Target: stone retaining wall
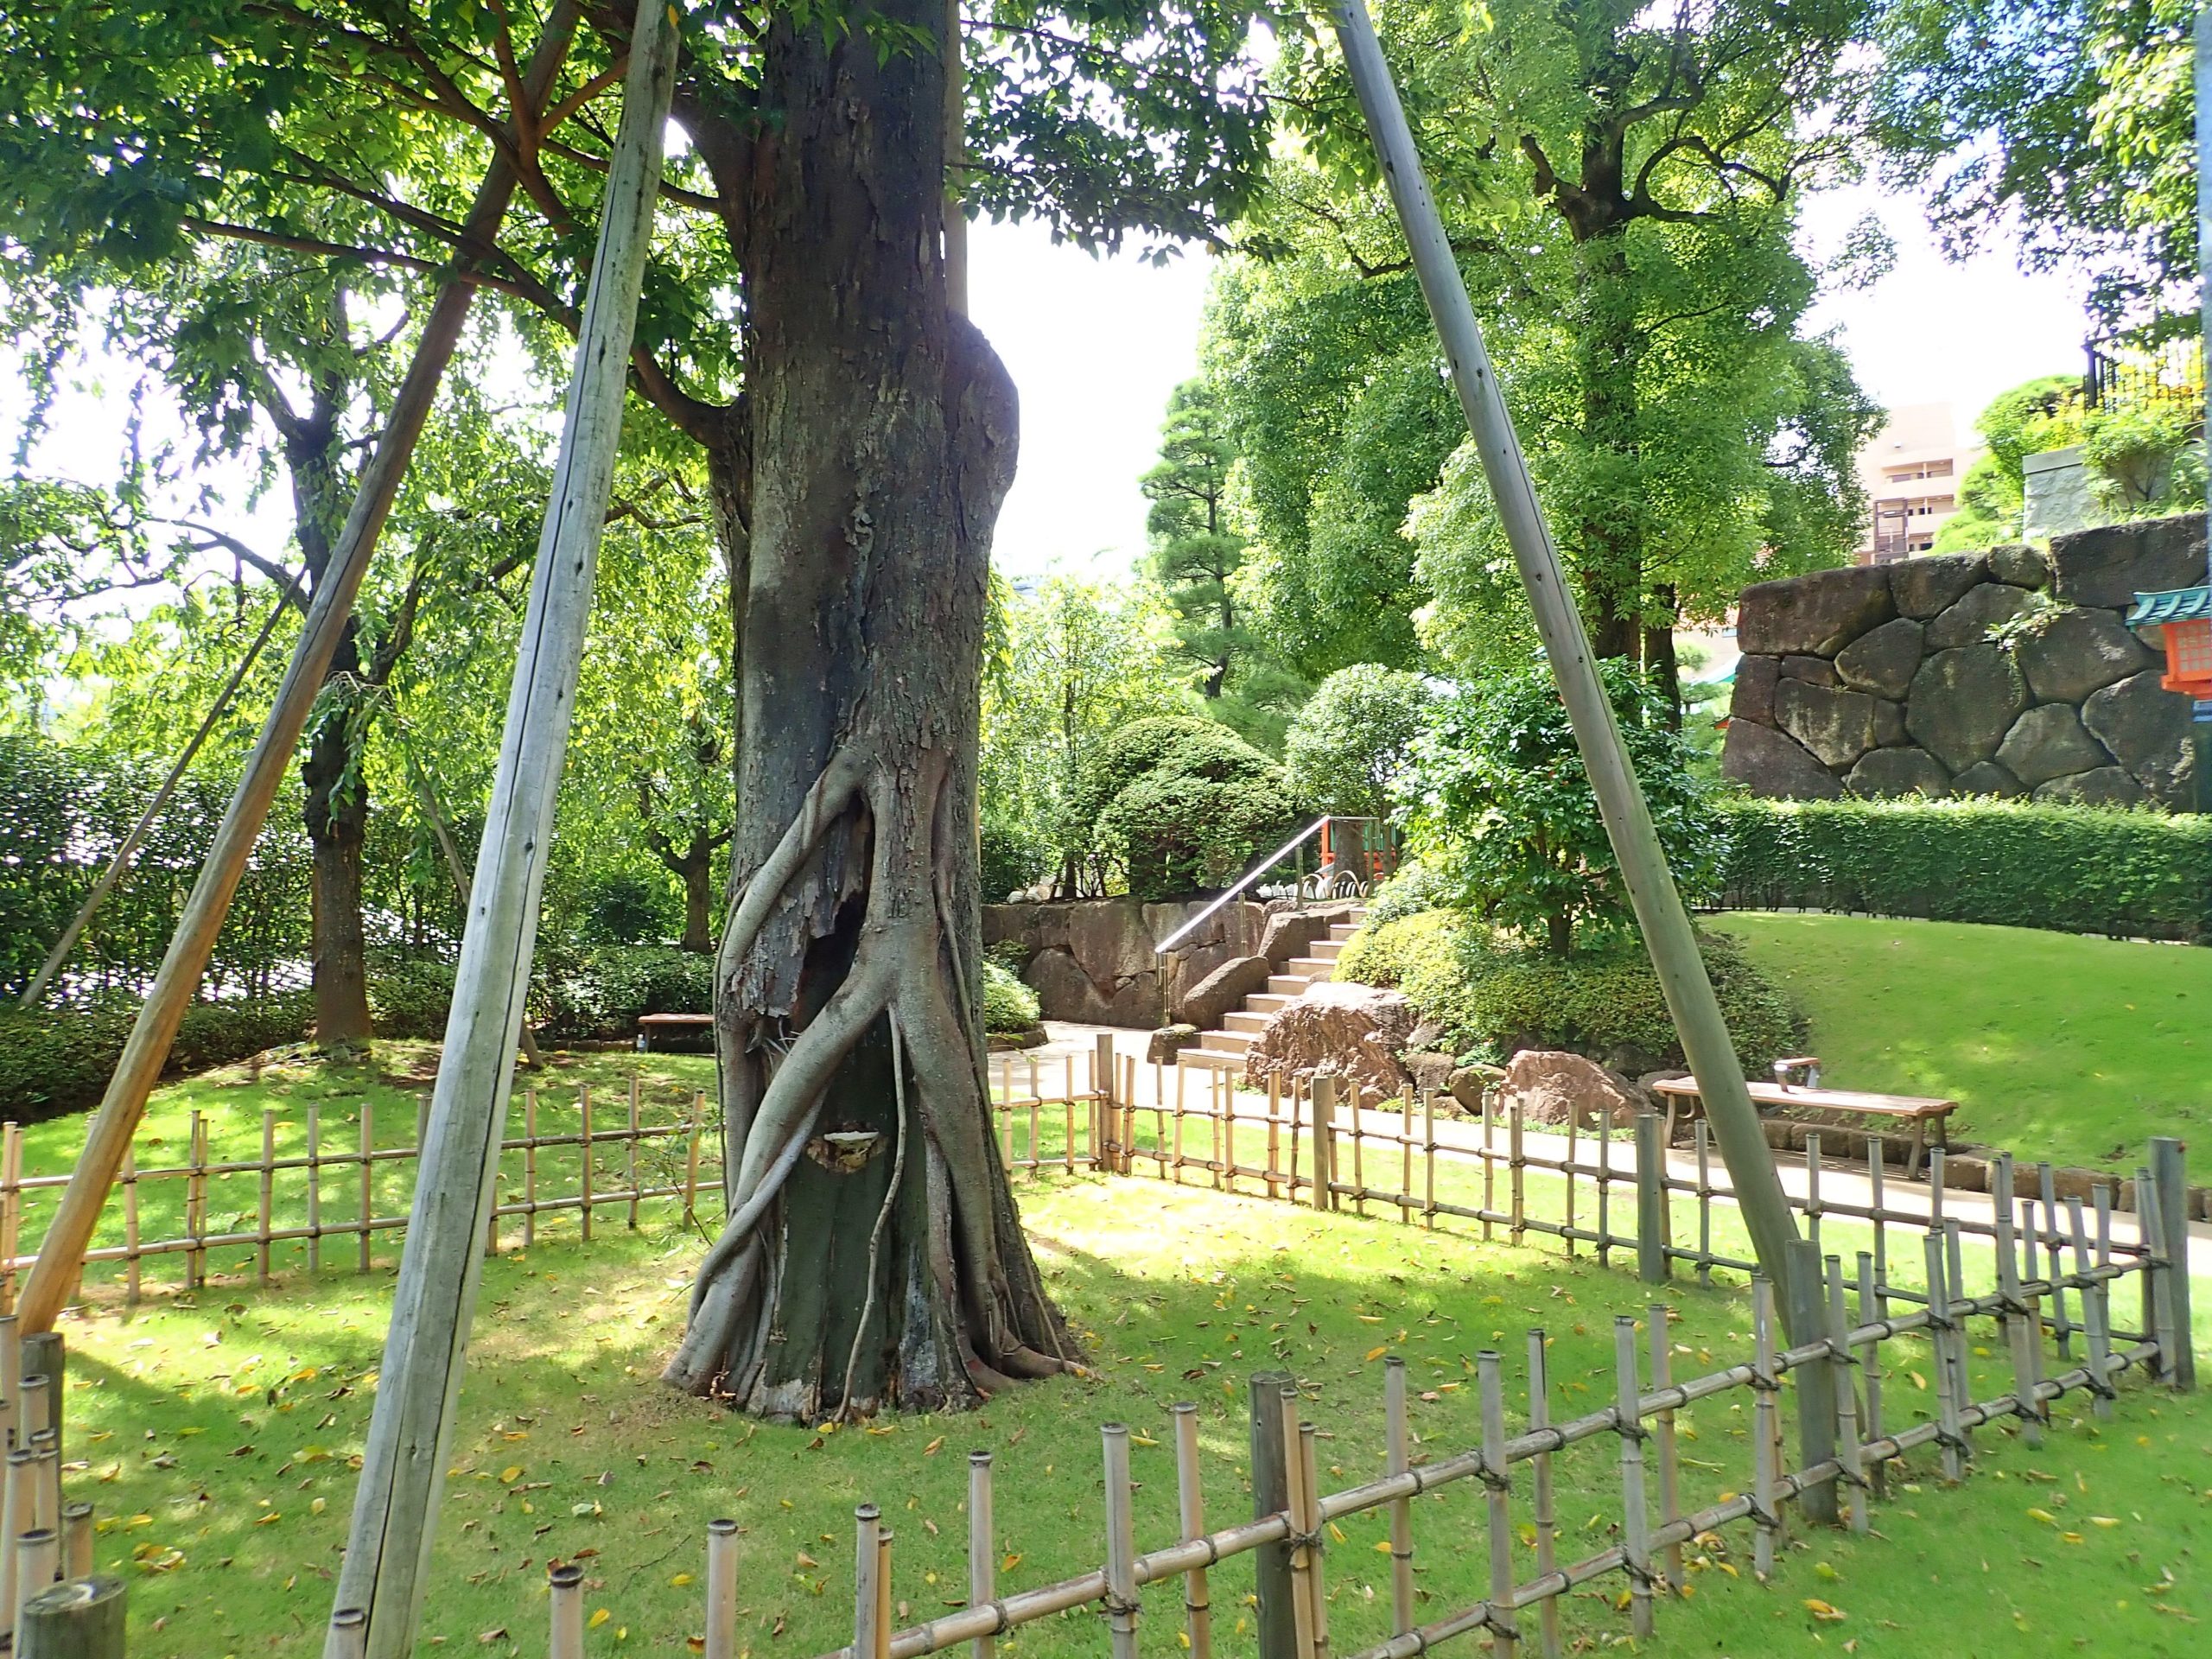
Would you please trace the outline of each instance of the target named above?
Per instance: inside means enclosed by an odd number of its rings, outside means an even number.
[[[1918,795],[1989,796],[2194,809],[2190,704],[2160,687],[2161,658],[2122,621],[2135,593],[2200,584],[2205,580],[2203,519],[2195,515],[2083,531],[2055,538],[2048,555],[2027,545],[1821,572],[1745,588],[1737,632],[1741,650],[1723,760],[1724,773],[1758,795],[1788,798]]]
[[[1045,1019],[1146,1028],[1163,1025],[1186,992],[1225,962],[1258,951],[1268,921],[1262,905],[1239,901],[1225,906],[1166,957],[1155,956],[1155,946],[1205,907],[1206,899],[1159,904],[1118,899],[982,906],[985,946],[1015,943],[1024,950],[1023,978],[1038,994]]]

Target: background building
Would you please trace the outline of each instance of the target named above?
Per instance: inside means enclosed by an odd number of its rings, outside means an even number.
[[[1887,423],[1859,453],[1856,470],[1869,499],[1870,512],[1856,559],[1860,563],[1886,563],[1930,550],[1939,527],[1956,511],[1956,485],[1978,452],[1978,446],[1959,441],[1948,402],[1898,406],[1891,411]]]

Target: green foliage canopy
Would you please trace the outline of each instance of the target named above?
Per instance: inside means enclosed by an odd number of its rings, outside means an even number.
[[[1356,664],[1330,674],[1293,720],[1286,740],[1285,765],[1290,784],[1304,803],[1325,814],[1382,818],[1391,811],[1393,785],[1423,728],[1433,693],[1421,676],[1376,664]]]

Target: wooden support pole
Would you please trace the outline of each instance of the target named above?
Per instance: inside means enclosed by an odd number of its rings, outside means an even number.
[[[1834,1457],[1837,1412],[1834,1370],[1827,1364],[1808,1364],[1790,1372],[1797,1408],[1800,1465],[1808,1468],[1830,1460]],[[1816,1341],[1827,1333],[1826,1296],[1819,1255],[1809,1238],[1791,1240],[1784,1252],[1792,1270],[1787,1286],[1788,1297],[1798,1304],[1795,1315],[1784,1321],[1795,1341]],[[1821,1481],[1802,1489],[1796,1500],[1808,1519],[1817,1524],[1834,1525],[1840,1515],[1835,1483]]]
[[[969,1536],[968,1541],[969,1606],[983,1607],[995,1599],[995,1532],[993,1493],[993,1453],[979,1449],[969,1454]],[[993,1659],[995,1645],[994,1635],[987,1631],[976,1637],[971,1646],[971,1659]]]
[[[881,1568],[880,1510],[874,1504],[862,1504],[855,1510],[854,1637],[850,1651],[853,1659],[874,1659],[880,1646],[880,1599],[878,1583]]]
[[[738,1523],[734,1519],[724,1517],[709,1520],[706,1550],[704,1659],[736,1659],[738,1567],[737,1553]]]
[[[48,1588],[25,1604],[16,1630],[15,1659],[124,1659],[127,1597],[125,1582],[118,1578],[83,1575]]]
[[[473,264],[466,255],[442,281],[377,446],[315,590],[288,669],[172,934],[165,956],[133,1025],[23,1291],[26,1328],[48,1329],[75,1290],[99,1216],[205,969],[256,840],[268,817],[352,615],[356,595],[464,326],[474,291]],[[567,54],[582,7],[573,0],[556,0],[523,75],[523,89],[534,120]],[[493,246],[518,177],[506,158],[496,153],[463,220],[460,247]]]
[[[1128,1428],[1123,1423],[1102,1425],[1106,1527],[1105,1600],[1114,1659],[1137,1659],[1138,1587],[1135,1573],[1135,1554]]]
[[[2192,1391],[2196,1379],[2193,1349],[2189,1238],[2187,1215],[2188,1194],[2183,1142],[2171,1137],[2157,1137],[2151,1141],[2151,1176],[2157,1194],[2158,1215],[2163,1235],[2156,1245],[2164,1262],[2166,1313],[2174,1336],[2171,1352],[2161,1354],[2167,1380],[2177,1391]]]
[[[333,1616],[326,1642],[325,1659],[362,1659],[365,1651],[366,1615],[358,1608],[339,1609]]]
[[[482,1259],[478,1243],[493,1191],[553,820],[592,597],[596,555],[619,446],[631,341],[662,175],[662,146],[679,49],[677,22],[663,0],[640,0],[632,27],[622,104],[551,494],[537,552],[432,1108],[351,1527],[334,1605],[366,1608],[368,1659],[400,1659],[413,1654]]]
[[[1205,1536],[1202,1477],[1200,1469],[1197,1406],[1183,1402],[1172,1407],[1174,1427],[1180,1538],[1188,1542]],[[1209,1585],[1205,1567],[1195,1567],[1184,1574],[1186,1636],[1192,1659],[1210,1659],[1211,1634]]]
[[[1392,1563],[1392,1592],[1393,1635],[1404,1635],[1414,1627],[1411,1499],[1402,1497],[1391,1503],[1389,1516],[1389,1549]],[[1405,1360],[1394,1354],[1385,1359],[1386,1425],[1386,1473],[1395,1476],[1408,1470],[1410,1432]]]
[[[1255,1521],[1289,1510],[1288,1470],[1285,1463],[1283,1423],[1286,1399],[1294,1397],[1292,1376],[1278,1370],[1254,1374],[1249,1380],[1249,1452],[1253,1513]],[[1299,1650],[1289,1548],[1286,1543],[1268,1543],[1255,1550],[1256,1651],[1259,1659],[1297,1659]]]
[[[1330,0],[1335,29],[1502,526],[1529,594],[1536,627],[1569,715],[1609,840],[1668,1006],[1720,1145],[1760,1265],[1777,1282],[1789,1269],[1786,1249],[1797,1232],[1733,1044],[1600,678],[1574,597],[1544,518],[1447,233],[1426,182],[1416,147],[1363,0]]]
[[[1640,1112],[1636,1125],[1636,1174],[1637,1194],[1637,1236],[1639,1278],[1647,1283],[1664,1283],[1669,1274],[1666,1194],[1665,1191],[1666,1158],[1661,1117],[1653,1111]]]

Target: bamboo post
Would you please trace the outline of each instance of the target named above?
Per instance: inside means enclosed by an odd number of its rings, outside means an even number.
[[[1619,1435],[1624,1521],[1623,1544],[1624,1566],[1629,1579],[1632,1631],[1638,1639],[1649,1638],[1654,1628],[1649,1515],[1643,1445],[1644,1435],[1640,1415],[1641,1387],[1637,1351],[1636,1321],[1629,1315],[1615,1319],[1616,1416]]]
[[[696,1196],[700,1160],[700,1148],[704,1114],[704,1090],[695,1090],[692,1109],[686,1135],[686,1158],[683,1219],[687,1225],[695,1223],[696,1218]]]
[[[1681,1516],[1680,1462],[1675,1411],[1669,1407],[1656,1413],[1656,1469],[1659,1490],[1659,1523],[1663,1530]],[[1662,1393],[1672,1386],[1669,1311],[1665,1304],[1653,1303],[1647,1311],[1651,1389]],[[1683,1546],[1679,1541],[1665,1545],[1662,1554],[1663,1583],[1669,1593],[1679,1593],[1686,1582]]]
[[[2010,1155],[1999,1159],[1994,1209],[1997,1281],[2002,1307],[2000,1314],[2012,1366],[2015,1409],[2021,1424],[2023,1440],[2031,1447],[2042,1445],[2044,1414],[2036,1392],[2041,1348],[2041,1319],[2024,1296],[2014,1236],[2015,1193]]]
[[[579,1210],[582,1240],[588,1244],[594,1236],[594,1154],[591,1085],[585,1084],[580,1086],[580,1171]]]
[[[327,1638],[324,1659],[362,1659],[365,1653],[366,1614],[359,1608],[344,1608],[334,1612]]]
[[[1423,1101],[1424,1173],[1424,1225],[1433,1231],[1436,1224],[1437,1205],[1435,1192],[1435,1157],[1436,1150],[1434,1090],[1425,1091]],[[1484,1235],[1488,1238],[1490,1224],[1486,1217],[1484,1223]],[[1487,1159],[1484,1164],[1487,1185],[1490,1166]],[[1488,1211],[1489,1205],[1486,1192],[1484,1209]]]
[[[852,1659],[874,1659],[880,1649],[880,1597],[878,1582],[881,1570],[880,1510],[874,1504],[861,1504],[855,1510],[854,1637],[850,1649]]]
[[[203,1241],[207,1232],[207,1136],[205,1113],[196,1109],[192,1112],[189,1122],[189,1173],[188,1179],[188,1237],[193,1243],[187,1254],[187,1287],[192,1289],[200,1288],[206,1282],[206,1253]]]
[[[1392,1502],[1389,1515],[1389,1549],[1392,1563],[1393,1635],[1404,1635],[1414,1628],[1413,1550],[1410,1499],[1402,1497]],[[1409,1465],[1409,1430],[1405,1360],[1394,1354],[1385,1359],[1386,1425],[1386,1474],[1395,1475],[1405,1472]]]
[[[1180,1538],[1187,1542],[1205,1537],[1202,1477],[1200,1470],[1197,1408],[1194,1403],[1182,1402],[1173,1406]],[[1209,1659],[1211,1653],[1210,1593],[1206,1571],[1202,1565],[1187,1571],[1184,1576],[1187,1642],[1194,1659]]]
[[[1850,1530],[1863,1535],[1868,1529],[1865,1473],[1857,1407],[1858,1392],[1851,1374],[1853,1364],[1844,1274],[1840,1256],[1832,1255],[1824,1257],[1827,1288],[1828,1335],[1832,1350],[1837,1416],[1837,1447],[1842,1471],[1840,1481],[1847,1491]]]
[[[1093,1086],[1097,1096],[1090,1119],[1090,1166],[1095,1170],[1108,1167],[1105,1154],[1108,1125],[1111,1124],[1115,1102],[1117,1066],[1112,1034],[1103,1033],[1096,1035],[1093,1063]]]
[[[1709,1128],[1701,1116],[1694,1124],[1698,1205],[1698,1273],[1700,1286],[1710,1288],[1713,1265],[1712,1237],[1712,1205],[1714,1192],[1711,1178]]]
[[[1512,1659],[1517,1651],[1517,1622],[1515,1616],[1513,1564],[1510,1514],[1510,1470],[1507,1459],[1503,1411],[1502,1357],[1497,1351],[1484,1350],[1478,1352],[1477,1362],[1481,1401],[1483,1481],[1485,1486],[1490,1573],[1489,1601],[1494,1641],[1491,1652],[1501,1659]]]
[[[1401,1159],[1397,1200],[1402,1224],[1410,1224],[1414,1205],[1413,1184],[1414,1120],[1415,1093],[1411,1083],[1402,1087],[1400,1136]]]
[[[1968,1370],[1967,1335],[1963,1315],[1949,1330],[1947,1344],[1954,1375],[1954,1399],[1961,1411],[1972,1400],[1972,1381]],[[1950,1298],[1955,1303],[1966,1301],[1961,1228],[1956,1221],[1946,1221],[1943,1230],[1948,1266],[1946,1282]]]
[[[1662,1121],[1655,1112],[1640,1112],[1636,1126],[1638,1268],[1640,1279],[1648,1283],[1662,1283],[1669,1277],[1669,1236],[1665,1186],[1665,1153],[1662,1135]]]
[[[60,1444],[57,1433],[50,1427],[34,1436],[31,1444],[36,1473],[32,1517],[33,1527],[54,1531],[58,1543],[61,1503],[61,1484]]]
[[[1063,1142],[1063,1166],[1065,1173],[1072,1173],[1075,1167],[1076,1128],[1075,1116],[1076,1090],[1074,1083],[1073,1058],[1072,1053],[1064,1056],[1064,1084],[1062,1098],[1064,1109]]]
[[[1128,1428],[1123,1423],[1102,1425],[1105,1484],[1106,1532],[1105,1602],[1115,1659],[1137,1659],[1138,1587],[1135,1574],[1135,1555]]]
[[[641,1120],[639,1074],[634,1070],[631,1076],[627,1107],[626,1154],[626,1171],[629,1196],[626,1211],[626,1224],[629,1230],[635,1230],[639,1224],[639,1188],[638,1152]]]
[[[592,593],[594,562],[619,444],[631,339],[661,178],[661,148],[679,49],[676,25],[662,0],[639,0],[630,41],[622,102],[563,435],[522,633],[435,1095],[431,1135],[418,1179],[349,1536],[334,1605],[368,1609],[368,1659],[399,1659],[412,1653],[436,1529],[437,1510],[482,1259],[476,1243],[489,1201],[513,1071],[540,894]]]
[[[317,1274],[321,1268],[321,1109],[317,1104],[307,1107],[307,1166],[308,1262],[310,1277]],[[126,1192],[131,1199],[130,1219],[136,1224],[135,1164],[129,1170],[133,1184]]]
[[[60,1556],[59,1536],[51,1527],[37,1526],[15,1535],[10,1543],[17,1558],[16,1589],[16,1598],[10,1622],[13,1646],[19,1652],[23,1645],[23,1611],[27,1603],[53,1586],[59,1576]]]
[[[262,1116],[262,1142],[260,1166],[258,1172],[257,1282],[265,1287],[270,1282],[272,1267],[270,1235],[273,1224],[273,1187],[275,1155],[275,1112],[264,1107]]]
[[[2106,1311],[2108,1302],[2103,1283],[2083,1283],[2080,1302],[2094,1413],[2101,1419],[2108,1419],[2111,1414],[2109,1332]],[[2082,1207],[2079,1197],[2069,1197],[2068,1209],[2075,1274],[2086,1281],[2091,1263]]]
[[[2157,1194],[2164,1236],[2158,1244],[2164,1259],[2167,1315],[2175,1336],[2165,1370],[2171,1386],[2177,1391],[2193,1391],[2196,1377],[2193,1345],[2187,1202],[2188,1197],[2183,1142],[2172,1137],[2156,1137],[2151,1141],[2152,1178]]]
[[[2052,1315],[2058,1353],[2064,1358],[2071,1357],[2073,1332],[2064,1288],[2060,1282],[2063,1275],[2063,1237],[2059,1227],[2054,1170],[2047,1160],[2038,1165],[2038,1181],[2044,1221],[2044,1274],[2051,1287]]]
[[[1924,1236],[1929,1321],[1937,1408],[1938,1438],[1944,1480],[1955,1484],[1963,1476],[1962,1451],[1957,1403],[1954,1395],[1955,1377],[1949,1354],[1950,1298],[1948,1294],[1943,1238],[1933,1230]]]
[[[878,1571],[876,1576],[877,1615],[875,1624],[875,1645],[872,1659],[890,1659],[893,1629],[893,1533],[892,1528],[880,1528],[877,1537]]]
[[[1281,1196],[1277,1176],[1281,1168],[1282,1098],[1280,1076],[1271,1072],[1267,1080],[1266,1169],[1267,1197],[1272,1200]]]
[[[15,1659],[124,1659],[127,1592],[124,1580],[73,1574],[73,1580],[49,1587],[24,1604],[16,1630]]]
[[[1812,1257],[1816,1262],[1821,1256],[1821,1222],[1822,1212],[1821,1185],[1822,1167],[1821,1137],[1816,1130],[1808,1130],[1805,1136],[1805,1164],[1807,1184],[1805,1238],[1812,1247]],[[1811,1331],[1799,1329],[1799,1335],[1810,1340]],[[1816,1283],[1815,1289],[1816,1295],[1821,1294]],[[1825,1330],[1824,1316],[1819,1328]]]
[[[1540,1450],[1532,1459],[1532,1519],[1535,1533],[1535,1570],[1539,1580],[1548,1579],[1556,1567],[1556,1516],[1552,1454],[1549,1450]],[[1529,1429],[1539,1434],[1550,1427],[1546,1339],[1541,1327],[1527,1332]],[[1559,1608],[1556,1597],[1546,1597],[1538,1605],[1539,1633],[1544,1659],[1561,1659]]]
[[[995,1534],[992,1484],[993,1456],[988,1450],[971,1451],[969,1460],[969,1537],[968,1541],[969,1605],[971,1608],[988,1606],[995,1598]],[[975,1637],[971,1648],[971,1659],[992,1659],[995,1645],[994,1636],[987,1631]]]
[[[35,1488],[38,1477],[35,1452],[22,1444],[6,1454],[3,1490],[0,1490],[0,1630],[13,1633],[22,1582],[17,1541],[35,1525]]]
[[[92,1577],[94,1568],[93,1504],[79,1500],[64,1505],[61,1514],[64,1554],[64,1577],[72,1580],[81,1580]]]
[[[1883,1371],[1880,1338],[1873,1338],[1864,1344],[1859,1365],[1865,1407],[1863,1428],[1865,1440],[1872,1441],[1884,1438],[1882,1404]],[[1857,1256],[1859,1314],[1861,1324],[1886,1318],[1883,1310],[1886,1299],[1879,1295],[1875,1265],[1872,1254],[1862,1250]],[[1875,1495],[1887,1497],[1887,1459],[1876,1460],[1871,1478]]]
[[[175,925],[160,969],[139,1011],[25,1287],[27,1327],[46,1329],[73,1293],[101,1211],[199,984],[230,904],[351,620],[353,602],[452,353],[458,344],[475,290],[474,255],[456,258],[423,320],[413,357],[309,606],[287,671]],[[521,79],[525,107],[514,111],[517,119],[535,119],[565,58],[582,8],[572,3],[551,6]],[[493,245],[519,175],[497,149],[469,207],[458,245],[471,250]]]
[[[1598,1147],[1598,1166],[1595,1179],[1597,1199],[1596,1234],[1598,1259],[1601,1268],[1609,1267],[1611,1246],[1610,1191],[1612,1181],[1612,1172],[1611,1167],[1611,1124],[1609,1119],[1595,1127],[1595,1137]]]
[[[534,1084],[526,1086],[524,1098],[524,1243],[525,1252],[535,1247],[536,1237],[536,1217],[538,1206],[537,1175],[538,1141],[537,1093]]]
[[[1751,1282],[1756,1359],[1751,1385],[1754,1391],[1754,1421],[1752,1425],[1754,1573],[1764,1583],[1772,1574],[1777,1538],[1782,1522],[1777,1507],[1777,1484],[1774,1450],[1778,1432],[1778,1414],[1775,1396],[1780,1384],[1776,1370],[1772,1284],[1763,1275],[1755,1275]]]
[[[138,1179],[134,1152],[126,1152],[121,1179],[124,1192],[125,1295],[126,1307],[137,1307],[142,1294],[142,1275]]]
[[[17,1316],[11,1314],[0,1314],[0,1454],[18,1443],[17,1431],[21,1412],[21,1350]],[[4,1513],[0,1511],[0,1521],[4,1521]]]
[[[550,1630],[548,1659],[583,1659],[584,1618],[582,1586],[582,1569],[571,1562],[550,1566],[548,1573]]]
[[[1524,1109],[1517,1094],[1509,1103],[1509,1161],[1510,1216],[1508,1241],[1517,1248],[1522,1242],[1525,1230],[1525,1195]]]
[[[1287,1512],[1291,1536],[1289,1554],[1292,1606],[1297,1659],[1316,1659],[1313,1542],[1306,1522],[1303,1448],[1299,1428],[1299,1400],[1294,1389],[1286,1387],[1280,1402],[1278,1421],[1281,1439],[1281,1458],[1286,1474]]]
[[[1496,1209],[1496,1154],[1495,1136],[1497,1091],[1485,1085],[1479,1089],[1480,1161],[1482,1173],[1481,1238],[1486,1243],[1493,1240],[1493,1224],[1491,1218]],[[1432,1111],[1428,1135],[1428,1152],[1431,1168],[1429,1187],[1432,1206],[1431,1223],[1433,1226],[1433,1164],[1435,1147]]]
[[[1263,1370],[1249,1377],[1249,1459],[1254,1519],[1257,1520],[1289,1510],[1289,1476],[1284,1459],[1285,1400],[1294,1396],[1289,1373]],[[1286,1543],[1261,1544],[1255,1554],[1256,1649],[1259,1659],[1300,1659],[1289,1546]]]
[[[1349,1090],[1352,1166],[1352,1189],[1356,1213],[1363,1219],[1368,1214],[1363,1160],[1363,1092],[1356,1079],[1348,1079],[1351,1085]]]
[[[1042,1164],[1039,1133],[1041,1105],[1041,1080],[1036,1058],[1033,1054],[1027,1058],[1029,1077],[1028,1116],[1029,1119],[1029,1165],[1033,1173],[1041,1173]]]
[[[358,1270],[365,1274],[372,1270],[373,1263],[372,1224],[374,1206],[373,1179],[375,1143],[372,1103],[364,1097],[359,1111],[358,1168],[359,1187],[359,1223],[357,1230]]]
[[[1790,1374],[1796,1402],[1801,1465],[1808,1468],[1831,1460],[1835,1454],[1837,1415],[1836,1380],[1833,1366],[1815,1363],[1800,1367]],[[1789,1300],[1797,1305],[1795,1314],[1785,1321],[1786,1327],[1805,1342],[1821,1339],[1827,1333],[1826,1295],[1820,1257],[1809,1237],[1790,1241],[1785,1253],[1792,1271],[1787,1287]],[[1801,1489],[1796,1500],[1808,1518],[1816,1525],[1834,1525],[1838,1520],[1839,1504],[1835,1482],[1821,1481]]]
[[[737,1581],[737,1522],[723,1516],[709,1522],[706,1554],[704,1659],[736,1659]]]
[[[1391,75],[1363,0],[1331,0],[1338,40],[1505,534],[1528,590],[1537,629],[1570,718],[1610,842],[1669,1010],[1719,1142],[1759,1262],[1771,1277],[1789,1271],[1785,1249],[1797,1232],[1733,1045],[1597,669],[1577,605],[1544,518],[1448,237],[1428,188]]]
[[[1562,1243],[1566,1254],[1571,1261],[1577,1255],[1579,1243],[1574,1236],[1576,1227],[1576,1185],[1579,1166],[1578,1133],[1578,1109],[1570,1106],[1566,1122],[1566,1147],[1563,1173],[1565,1186]]]
[[[1303,1529],[1313,1541],[1310,1551],[1308,1580],[1313,1659],[1327,1659],[1330,1648],[1327,1595],[1325,1584],[1325,1543],[1319,1505],[1317,1427],[1310,1422],[1300,1422],[1298,1428],[1301,1501],[1304,1516]]]

